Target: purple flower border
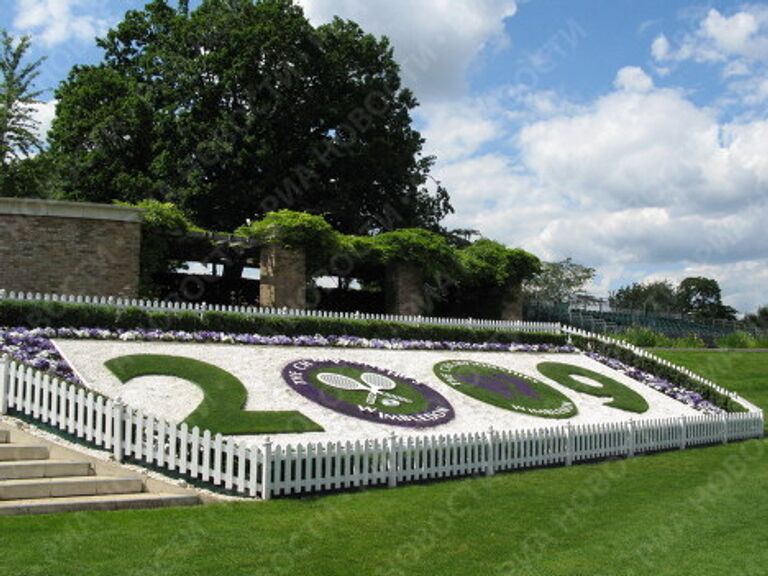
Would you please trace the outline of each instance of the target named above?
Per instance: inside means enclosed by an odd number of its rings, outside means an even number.
[[[717,415],[727,413],[724,409],[703,398],[701,394],[676,385],[665,379],[631,366],[620,361],[594,352],[584,352],[587,356],[655,390],[696,410],[706,414]]]
[[[346,415],[379,424],[400,426],[412,428],[425,428],[438,426],[454,419],[455,413],[453,407],[447,399],[431,387],[399,373],[375,366],[362,363],[340,360],[325,360],[301,359],[290,362],[283,368],[282,375],[285,383],[302,396],[322,406]],[[309,371],[323,366],[346,367],[385,375],[401,383],[405,383],[419,391],[427,401],[427,408],[421,413],[399,417],[394,414],[388,417],[379,410],[372,412],[361,410],[359,406],[329,395],[325,393],[306,377]],[[428,418],[429,414],[440,415],[432,419]],[[302,383],[296,381],[297,377],[301,377]]]
[[[576,352],[576,348],[569,345],[559,346],[551,344],[510,344],[391,339],[369,339],[352,336],[286,336],[282,335],[272,336],[211,331],[190,332],[136,329],[132,330],[111,330],[95,328],[0,328],[0,355],[8,354],[14,359],[64,380],[82,385],[71,366],[61,357],[51,339],[113,340],[147,342],[216,343],[273,346],[365,348],[401,350],[441,350],[535,352],[548,352],[571,353]]]

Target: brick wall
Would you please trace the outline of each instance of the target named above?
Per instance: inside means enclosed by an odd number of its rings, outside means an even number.
[[[139,211],[109,206],[0,198],[0,289],[48,293],[129,296],[136,296],[138,291],[141,225]]]
[[[261,248],[260,265],[260,306],[265,307],[284,307],[302,309],[306,308],[306,258],[303,250],[292,250],[273,245],[268,245]]]
[[[386,289],[387,313],[402,315],[424,315],[427,311],[427,304],[424,292],[424,276],[421,269],[413,265],[397,263],[388,266],[387,270]]]

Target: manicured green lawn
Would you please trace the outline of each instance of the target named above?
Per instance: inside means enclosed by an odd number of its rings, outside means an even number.
[[[204,400],[185,420],[190,427],[198,426],[202,430],[206,429],[226,435],[323,431],[322,427],[297,411],[243,411],[247,396],[247,390],[240,380],[225,370],[207,363],[184,357],[139,354],[119,357],[105,362],[106,366],[123,384],[134,378],[151,375],[171,376],[184,379],[198,386],[204,393]]]
[[[39,575],[227,575],[455,575],[527,575],[684,576],[763,575],[768,564],[768,495],[768,441],[752,441],[598,464],[540,470],[481,478],[297,500],[227,504],[172,510],[77,514],[22,518],[0,518],[0,574]],[[751,356],[743,375],[721,366],[730,361],[725,353],[695,353],[674,358],[690,360],[702,374],[715,377],[722,369],[729,373],[725,382],[755,402],[765,402],[766,394],[757,384],[763,373],[768,381],[768,354]]]
[[[728,351],[728,352],[702,350],[681,352],[664,350],[654,352],[659,356],[695,371],[723,386],[739,393],[748,400],[768,411],[768,352],[761,351],[749,352]]]

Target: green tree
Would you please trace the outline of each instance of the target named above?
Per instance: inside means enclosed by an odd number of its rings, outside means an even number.
[[[751,314],[747,314],[744,319],[747,324],[763,330],[768,329],[768,306],[760,306],[755,313]]]
[[[689,277],[680,282],[676,292],[677,304],[680,312],[693,315],[700,318],[715,319],[735,319],[736,312],[733,308],[722,303],[722,295],[720,286],[715,279],[703,277]]]
[[[59,103],[51,134],[51,146],[63,175],[62,198],[97,201],[155,199],[177,203],[200,226],[227,231],[282,208],[322,214],[338,231],[362,233],[419,226],[437,230],[442,217],[452,210],[446,190],[438,184],[431,192],[426,185],[434,158],[422,155],[423,137],[411,127],[411,111],[418,105],[412,93],[401,85],[400,73],[387,39],[368,35],[353,22],[339,20],[314,28],[291,0],[205,0],[193,11],[183,1],[176,10],[164,0],[154,0],[142,10],[132,11],[98,43],[105,55],[100,65],[75,67],[56,93]]]
[[[610,296],[610,304],[613,309],[642,310],[648,312],[668,312],[676,310],[677,305],[675,288],[668,280],[644,283],[634,283],[620,288]]]
[[[45,162],[30,156],[42,149],[42,143],[38,135],[39,123],[34,117],[35,105],[39,103],[40,92],[32,88],[38,75],[42,59],[25,63],[26,55],[30,47],[30,38],[26,35],[17,40],[3,29],[0,33],[0,115],[0,196],[38,196],[43,195],[44,186],[40,179]]]
[[[524,283],[524,291],[528,298],[533,301],[551,304],[566,304],[573,298],[582,294],[586,284],[594,278],[596,269],[573,262],[570,257],[562,261],[542,264],[540,273]]]

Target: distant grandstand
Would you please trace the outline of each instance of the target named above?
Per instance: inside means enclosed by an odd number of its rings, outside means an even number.
[[[610,310],[607,302],[592,299],[588,304],[581,302],[570,305],[555,306],[532,303],[525,307],[525,319],[534,321],[556,321],[600,333],[618,333],[632,327],[646,328],[673,338],[696,336],[711,344],[715,339],[738,331],[753,332],[752,328],[739,321],[721,320],[703,320],[672,313],[652,313],[640,310]]]

